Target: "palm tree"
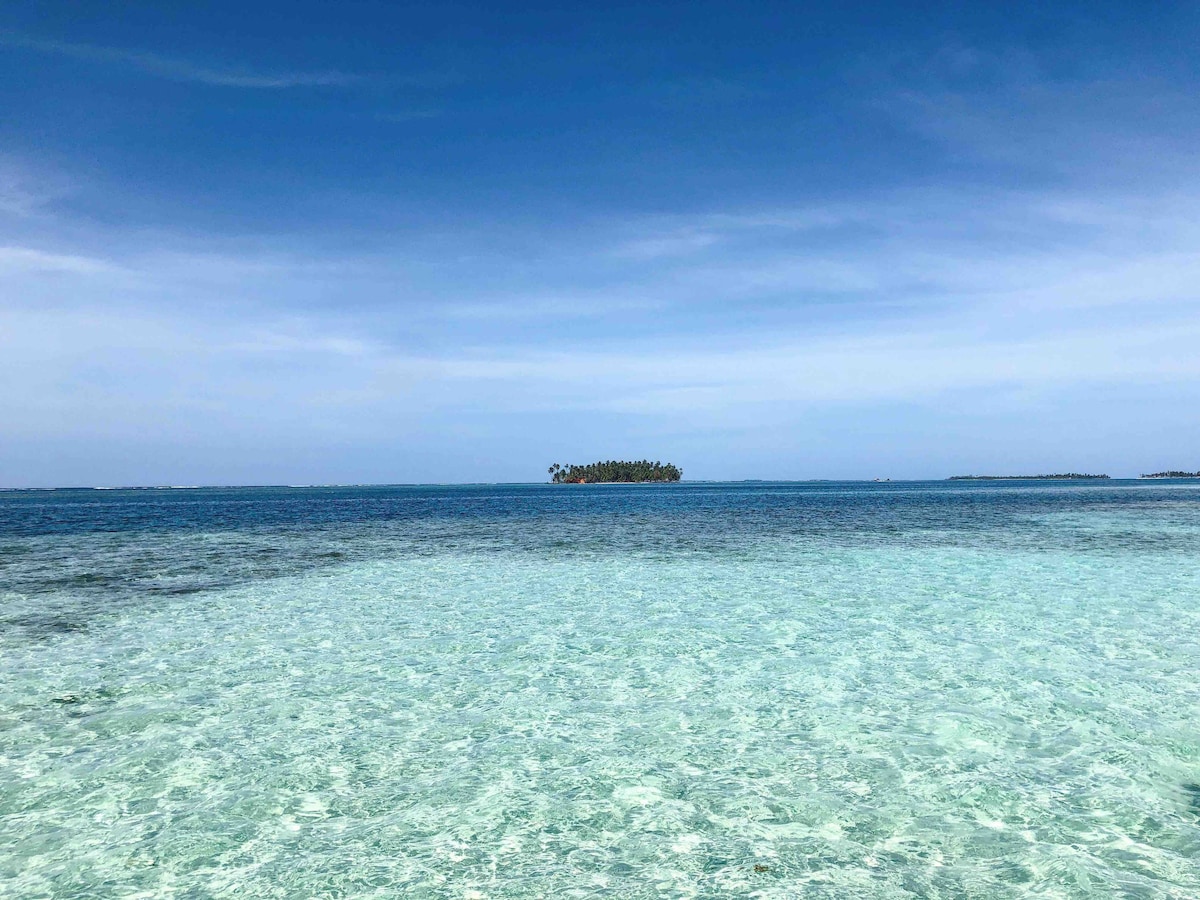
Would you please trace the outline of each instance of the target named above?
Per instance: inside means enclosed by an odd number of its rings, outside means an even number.
[[[611,460],[585,465],[572,465],[563,466],[556,463],[548,468],[553,484],[571,483],[620,482],[625,483],[652,482],[677,482],[681,480],[682,473],[680,469],[669,463],[664,465],[660,461],[650,462],[644,459],[634,462]]]

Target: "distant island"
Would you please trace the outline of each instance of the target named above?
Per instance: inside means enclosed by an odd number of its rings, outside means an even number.
[[[951,476],[948,480],[954,481],[963,480],[1073,480],[1096,479],[1108,479],[1109,475],[1103,474],[1059,473],[1055,474],[1023,475],[961,475]]]
[[[1142,475],[1138,476],[1143,479],[1166,478],[1200,478],[1200,471],[1194,472],[1180,471],[1172,470],[1168,471]]]
[[[633,483],[656,482],[679,482],[683,472],[674,465],[643,460],[634,462],[624,461],[599,462],[588,465],[571,465],[563,466],[556,463],[550,466],[548,470],[553,484],[589,483]]]

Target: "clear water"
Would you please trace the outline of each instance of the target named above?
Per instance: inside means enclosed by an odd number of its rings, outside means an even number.
[[[1117,483],[722,485],[5,492],[0,504],[0,897],[828,898],[1200,897],[1200,485]]]

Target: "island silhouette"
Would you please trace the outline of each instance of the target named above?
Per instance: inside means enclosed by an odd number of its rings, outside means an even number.
[[[670,463],[643,461],[614,461],[610,460],[584,465],[563,465],[556,463],[547,468],[553,484],[679,482],[682,476],[682,470]]]

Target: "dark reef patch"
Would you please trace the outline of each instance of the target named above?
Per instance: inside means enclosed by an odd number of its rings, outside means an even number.
[[[1193,814],[1200,818],[1200,783],[1192,782],[1182,784],[1183,790],[1187,798],[1188,806]]]
[[[18,630],[26,632],[31,636],[42,636],[48,638],[67,634],[83,632],[87,628],[86,624],[80,621],[61,616],[48,616],[26,615],[0,619],[0,630]]]

